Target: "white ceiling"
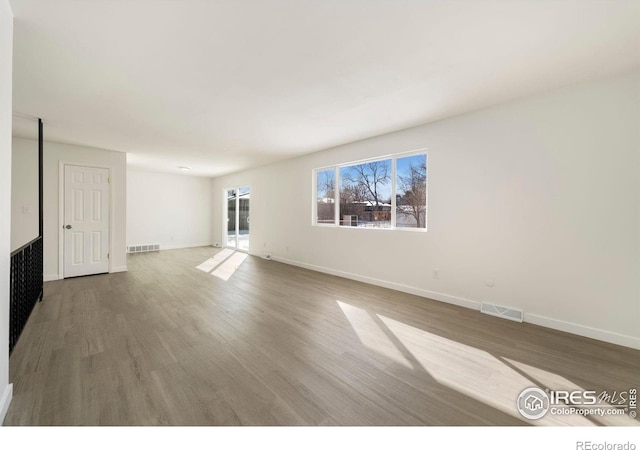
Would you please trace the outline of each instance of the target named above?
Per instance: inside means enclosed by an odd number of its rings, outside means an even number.
[[[44,118],[48,140],[128,152],[131,166],[166,172],[178,172],[177,165],[193,166],[193,174],[215,176],[444,118],[578,82],[640,69],[640,1],[629,0],[587,1],[540,0],[522,1],[335,0],[10,0],[15,17],[14,60],[14,111]],[[22,121],[16,120],[15,135],[29,134]]]

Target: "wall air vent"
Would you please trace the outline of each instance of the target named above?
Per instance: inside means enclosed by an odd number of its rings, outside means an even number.
[[[146,252],[159,251],[160,249],[160,244],[147,244],[145,245],[133,245],[127,246],[127,253],[137,253]]]
[[[523,322],[523,311],[518,309],[483,302],[481,305],[481,312],[487,314],[511,320],[519,322]]]

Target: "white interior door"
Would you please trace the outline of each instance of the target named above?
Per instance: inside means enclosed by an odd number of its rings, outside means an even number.
[[[64,172],[64,278],[103,273],[107,273],[109,269],[108,255],[109,251],[109,170],[104,168],[85,167],[72,165],[65,165]]]

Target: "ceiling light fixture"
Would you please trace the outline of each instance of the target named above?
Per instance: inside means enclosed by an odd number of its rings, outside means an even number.
[[[183,171],[188,171],[192,170],[192,167],[186,166],[179,166],[178,168]]]

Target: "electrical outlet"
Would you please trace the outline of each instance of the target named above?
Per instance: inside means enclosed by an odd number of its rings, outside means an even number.
[[[439,275],[440,269],[435,268],[435,270],[434,268],[432,272],[433,274],[433,278],[436,279],[440,279]]]

